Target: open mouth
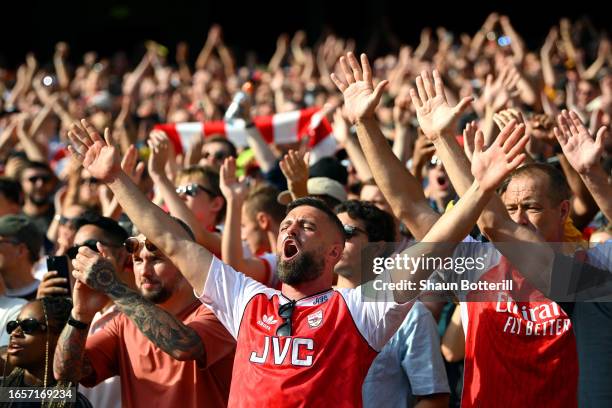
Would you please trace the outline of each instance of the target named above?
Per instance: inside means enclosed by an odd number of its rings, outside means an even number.
[[[444,176],[438,176],[436,179],[437,182],[440,188],[444,189],[448,188],[448,181],[446,177]]]
[[[294,258],[299,252],[299,249],[296,242],[292,239],[288,239],[284,242],[283,249],[283,258],[286,260],[290,260]]]

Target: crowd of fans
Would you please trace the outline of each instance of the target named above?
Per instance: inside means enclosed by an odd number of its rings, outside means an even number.
[[[476,33],[456,35],[443,28],[423,30],[418,46],[403,45],[390,55],[354,55],[355,42],[332,35],[312,41],[302,32],[279,36],[275,52],[267,64],[253,54],[240,66],[217,26],[212,26],[193,66],[185,43],[177,44],[174,57],[164,45],[148,41],[144,57],[132,68],[125,53],[102,58],[90,51],[77,63],[66,42],[57,43],[52,61],[38,61],[31,53],[14,74],[0,70],[0,316],[4,387],[80,384],[76,406],[112,407],[165,406],[319,406],[327,401],[333,406],[611,406],[612,389],[607,382],[612,370],[612,309],[606,292],[612,265],[612,136],[612,52],[608,38],[585,21],[560,20],[538,50],[529,50],[507,16],[492,13]],[[414,242],[462,242],[571,243],[575,251],[564,250],[563,257],[487,246],[487,271],[524,275],[520,289],[538,294],[538,301],[500,308],[500,302],[470,302],[470,293],[454,292],[448,300],[406,297],[367,306],[359,292],[372,266],[361,255],[378,245],[383,256],[410,251]],[[261,118],[318,108],[322,124],[331,127],[336,151],[324,157],[310,153],[318,142],[307,136],[296,142],[270,141],[260,130]],[[243,124],[245,145],[235,145],[226,134],[207,134],[183,144],[157,125],[221,121],[237,92],[246,95],[232,121]],[[588,292],[596,302],[555,303],[555,284],[563,263],[573,265],[572,278],[584,286],[583,274],[591,273],[602,292]],[[302,334],[309,325],[318,335],[344,339],[336,347],[317,337],[312,346]],[[69,276],[48,268],[48,257],[68,257]],[[535,335],[526,331],[529,323],[564,327]],[[324,289],[333,287],[346,303],[339,303]],[[430,280],[453,281],[456,277],[435,273]],[[542,264],[537,274],[529,274],[527,262]],[[556,313],[545,316],[537,308],[544,304]],[[293,345],[281,341],[293,335]]]

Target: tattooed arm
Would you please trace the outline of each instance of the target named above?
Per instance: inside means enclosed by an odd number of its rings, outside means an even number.
[[[72,316],[75,320],[88,324],[87,328],[79,329],[70,325],[66,324],[58,340],[55,352],[53,368],[56,380],[77,383],[93,374],[94,370],[90,362],[85,355],[85,347],[91,321],[96,312],[102,308],[108,301],[107,297],[89,288],[81,282],[76,280],[73,293],[73,305]]]
[[[164,310],[118,280],[113,265],[100,254],[86,248],[81,248],[73,264],[75,266],[74,275],[76,279],[93,289],[107,295],[118,307],[139,329],[148,339],[161,349],[174,358],[181,361],[188,360],[205,360],[205,350],[200,337],[195,330],[184,324],[172,314]]]

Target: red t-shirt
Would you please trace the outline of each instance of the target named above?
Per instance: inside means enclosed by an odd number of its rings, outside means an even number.
[[[320,406],[357,407],[362,405],[361,389],[364,379],[375,356],[401,324],[412,304],[399,305],[391,301],[363,302],[359,288],[330,290],[297,301],[293,312],[291,336],[276,336],[276,330],[285,320],[278,315],[279,305],[290,302],[281,293],[249,278],[214,257],[200,300],[212,309],[219,319],[237,340],[237,346],[229,404],[233,407],[315,407]]]
[[[146,408],[159,407],[223,407],[227,404],[235,346],[235,342],[210,310],[196,301],[176,316],[178,319],[197,332],[201,339],[205,349],[205,361],[177,361],[152,343],[125,314],[120,313],[103,328],[88,338],[85,352],[93,367],[94,373],[80,382],[86,386],[93,386],[110,377],[119,375],[121,380],[122,400],[122,407],[142,407]]]

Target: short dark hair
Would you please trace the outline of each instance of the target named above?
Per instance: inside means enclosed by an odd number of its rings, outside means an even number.
[[[226,138],[222,136],[210,136],[212,137],[205,138],[204,141],[204,145],[212,143],[219,143],[223,144],[228,148],[230,156],[235,158],[236,156],[237,158],[237,150],[235,146],[231,141]]]
[[[46,171],[53,177],[55,177],[55,175],[49,164],[44,162],[38,161],[33,161],[27,160],[24,165],[20,170],[18,174],[18,178],[20,182],[21,180],[24,172],[29,169],[41,169]]]
[[[196,165],[192,165],[179,170],[175,178],[175,183],[177,183],[180,178],[186,178],[197,177],[201,178],[203,182],[203,186],[210,190],[214,194],[215,198],[220,196],[223,200],[223,205],[217,216],[216,223],[220,223],[225,217],[226,205],[226,201],[220,189],[220,176],[218,171],[209,166]]]
[[[301,206],[308,206],[313,207],[325,213],[330,220],[337,228],[341,235],[343,240],[345,239],[344,229],[343,225],[337,216],[327,205],[324,201],[318,198],[312,197],[304,197],[294,200],[287,206],[286,215],[294,209]]]
[[[370,202],[355,200],[349,200],[342,203],[335,208],[336,214],[347,213],[351,218],[362,221],[364,223],[369,242],[376,242],[380,241],[389,242],[394,242],[395,238],[395,222],[393,216],[387,212],[380,209]]]
[[[121,245],[129,236],[126,230],[121,227],[116,221],[110,218],[102,216],[92,211],[86,211],[75,219],[74,225],[77,231],[82,227],[86,225],[94,225],[102,230],[105,240],[114,245]]]
[[[22,191],[20,183],[10,178],[6,177],[0,177],[0,192],[9,202],[21,205]]]
[[[563,201],[571,199],[571,191],[562,172],[553,166],[548,164],[540,163],[528,163],[513,171],[503,182],[499,189],[499,194],[504,194],[506,191],[508,186],[512,179],[522,176],[532,176],[536,173],[545,174],[548,178],[548,197],[554,205],[558,205]]]
[[[252,189],[246,199],[244,204],[247,212],[253,220],[258,212],[263,212],[270,215],[275,222],[279,223],[283,220],[285,213],[285,206],[279,203],[278,202],[277,197],[279,193],[278,189],[268,184],[263,184]]]

